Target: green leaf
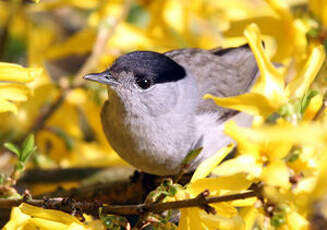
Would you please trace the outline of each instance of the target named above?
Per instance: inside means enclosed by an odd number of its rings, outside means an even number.
[[[25,163],[21,161],[17,161],[15,168],[15,171],[22,171],[25,167]]]
[[[173,184],[169,186],[168,192],[168,196],[172,196],[171,197],[175,196],[178,190],[176,186]]]
[[[28,160],[31,155],[36,149],[34,138],[34,136],[33,134],[29,134],[24,141],[22,147],[22,153],[20,159],[20,161],[24,162],[25,164],[27,160]]]
[[[177,193],[178,187],[180,185],[176,184],[173,184],[172,180],[164,180],[160,186],[158,188],[159,193],[161,193],[167,196],[173,196]]]
[[[299,111],[302,115],[309,104],[311,100],[314,96],[318,95],[320,93],[317,91],[313,90],[308,92],[301,98],[300,103],[300,111]]]
[[[276,122],[280,117],[281,119],[281,115],[279,113],[275,112],[271,114],[267,117],[267,118],[265,122],[265,123],[270,124],[276,124]]]
[[[22,37],[14,36],[10,36],[7,41],[6,44],[6,46],[4,52],[4,60],[8,61],[9,62],[18,62],[18,60],[26,54],[27,48],[26,39],[25,39]]]
[[[288,117],[292,116],[293,112],[293,108],[292,108],[293,106],[292,105],[288,103],[289,104],[286,104],[280,107],[280,108],[279,112],[282,117]]]
[[[34,146],[32,150],[23,157],[22,160],[25,164],[26,163],[32,155],[37,149],[37,146]]]
[[[311,28],[307,33],[307,35],[313,38],[314,38],[318,37],[320,32],[319,33],[319,28]]]
[[[327,39],[325,39],[323,43],[325,50],[326,54],[327,52]]]
[[[6,142],[5,144],[4,142],[4,147],[6,148],[17,155],[19,159],[20,157],[20,151],[18,147],[12,143],[8,142]]]
[[[192,162],[201,152],[203,148],[204,147],[199,147],[201,148],[195,149],[193,150],[188,153],[185,157],[182,163],[182,164],[186,165],[184,164],[188,164]]]
[[[278,228],[284,224],[286,223],[286,218],[284,213],[278,213],[274,215],[271,219],[271,225],[276,228]]]
[[[143,28],[147,26],[149,23],[150,16],[146,9],[140,5],[135,3],[134,2],[131,6],[126,20],[127,22]]]
[[[293,162],[297,160],[302,152],[302,149],[298,147],[293,147],[289,153],[285,156],[284,160],[287,162]]]
[[[122,228],[120,227],[125,227],[128,223],[126,219],[123,217],[111,215],[102,215],[100,218],[103,223],[107,228],[108,229],[116,230],[120,230]]]
[[[0,185],[3,185],[5,181],[5,175],[4,174],[0,174]]]

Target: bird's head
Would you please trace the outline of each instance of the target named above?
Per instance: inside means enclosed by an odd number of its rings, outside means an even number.
[[[185,98],[185,103],[187,105],[190,98],[185,97],[195,97],[197,94],[197,88],[194,79],[190,77],[185,69],[180,65],[170,58],[160,53],[148,51],[135,51],[119,57],[113,64],[113,65],[103,72],[99,73],[94,73],[84,76],[84,79],[101,83],[108,86],[109,98],[115,100],[114,97],[130,107],[140,107],[141,110],[146,110],[154,115],[160,114],[168,112],[178,104],[181,97]]]

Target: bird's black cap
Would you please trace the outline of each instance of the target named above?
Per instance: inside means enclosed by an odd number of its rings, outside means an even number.
[[[133,73],[135,77],[143,77],[151,80],[153,84],[169,82],[177,81],[184,78],[186,75],[185,69],[174,61],[168,57],[162,54],[156,52],[148,51],[136,51],[124,55],[118,58],[110,68],[108,72],[115,73],[120,73],[124,71]]]

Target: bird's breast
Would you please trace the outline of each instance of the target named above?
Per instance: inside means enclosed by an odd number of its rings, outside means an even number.
[[[175,174],[180,170],[181,163],[188,151],[190,151],[194,142],[195,127],[192,125],[192,121],[188,121],[185,117],[179,120],[173,119],[170,114],[153,117],[143,113],[141,117],[136,113],[127,113],[122,110],[118,111],[117,109],[109,105],[110,103],[106,102],[102,110],[101,117],[104,131],[109,142],[116,152],[125,160],[137,168],[148,173],[160,175],[170,175]]]

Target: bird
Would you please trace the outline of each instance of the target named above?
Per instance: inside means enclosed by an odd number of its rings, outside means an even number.
[[[211,94],[218,97],[228,97],[240,95],[249,91],[258,77],[258,67],[254,56],[249,46],[246,44],[239,47],[223,49],[219,48],[210,50],[195,48],[178,49],[162,53],[151,51],[134,51],[120,56],[105,71],[98,73],[91,73],[84,76],[84,80],[95,81],[107,85],[108,98],[101,109],[101,122],[106,138],[114,150],[127,162],[143,172],[161,176],[177,175],[183,166],[183,160],[188,153],[197,149],[201,149],[200,153],[190,164],[190,170],[196,168],[201,162],[217,152],[221,148],[234,141],[223,133],[224,122],[233,119],[240,126],[250,126],[252,122],[252,116],[241,112],[217,106],[213,100],[202,99],[205,94]]]

